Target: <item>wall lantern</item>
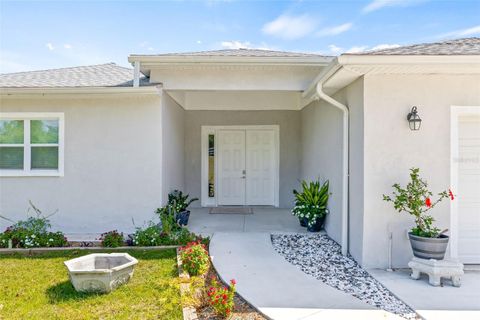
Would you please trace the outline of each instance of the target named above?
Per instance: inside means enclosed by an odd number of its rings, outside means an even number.
[[[408,113],[407,117],[408,123],[409,121],[409,126],[412,131],[416,131],[420,129],[421,123],[422,121],[418,114],[416,106],[413,106],[410,113]]]

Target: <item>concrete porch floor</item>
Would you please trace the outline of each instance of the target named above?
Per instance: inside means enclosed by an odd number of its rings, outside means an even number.
[[[378,280],[393,293],[411,307],[425,319],[430,320],[463,319],[467,320],[480,319],[480,270],[469,270],[467,265],[464,276],[462,276],[462,285],[458,288],[452,286],[450,281],[442,279],[443,287],[434,287],[429,285],[427,276],[422,274],[422,277],[418,280],[414,280],[410,279],[410,269],[402,269],[390,272],[380,269],[371,269],[367,271]]]
[[[292,215],[290,209],[285,209],[266,207],[253,207],[253,214],[209,214],[209,208],[192,208],[188,226],[189,230],[195,233],[207,236],[211,236],[217,232],[252,232],[275,233],[305,233],[307,229],[300,226],[297,218]]]

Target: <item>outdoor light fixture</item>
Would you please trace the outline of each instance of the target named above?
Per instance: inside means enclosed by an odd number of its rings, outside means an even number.
[[[418,114],[416,106],[413,106],[410,113],[408,113],[407,117],[408,123],[409,121],[409,126],[412,131],[416,131],[420,129],[421,123],[422,121]]]

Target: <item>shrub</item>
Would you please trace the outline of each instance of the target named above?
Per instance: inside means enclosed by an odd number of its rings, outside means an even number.
[[[62,232],[52,232],[48,230],[51,228],[49,217],[56,213],[56,212],[45,217],[40,210],[34,206],[32,202],[30,202],[30,206],[35,211],[36,216],[27,218],[26,220],[21,220],[16,222],[5,230],[0,236],[0,247],[8,247],[8,241],[11,240],[13,248],[53,247],[62,247],[67,245],[68,241]],[[14,222],[6,217],[0,216],[3,219]]]
[[[165,244],[164,242],[165,236],[160,230],[157,226],[151,223],[145,228],[137,228],[135,233],[132,238],[132,242],[134,246],[156,246]]]
[[[454,198],[453,192],[451,190],[439,192],[437,201],[432,201],[433,192],[429,191],[427,182],[420,178],[418,168],[410,168],[410,181],[405,187],[401,187],[397,182],[392,187],[394,188],[393,197],[387,195],[383,195],[383,201],[392,202],[395,210],[399,212],[405,211],[414,217],[416,226],[412,228],[411,233],[418,236],[433,238],[437,237],[441,234],[439,229],[433,226],[434,218],[426,212],[433,208],[445,198],[450,198],[453,202]]]
[[[232,279],[230,282],[230,286],[226,287],[222,285],[214,278],[212,278],[211,285],[207,292],[210,304],[214,310],[217,315],[223,318],[228,318],[231,314],[234,309],[235,304],[234,299],[236,288],[235,289],[236,282]]]
[[[118,231],[117,230],[113,230],[102,234],[100,238],[103,247],[109,247],[114,248],[122,246],[124,244],[124,240],[123,233],[118,233]]]
[[[209,265],[209,256],[205,245],[199,242],[190,242],[184,247],[180,249],[181,253],[182,265],[185,270],[192,276],[200,275],[205,273],[208,269]]]
[[[329,193],[329,180],[325,181],[321,186],[319,181],[307,182],[304,179],[301,183],[302,191],[293,190],[295,198],[295,205],[291,213],[299,218],[306,218],[310,227],[315,224],[317,219],[323,217],[329,212],[327,207],[330,194]]]

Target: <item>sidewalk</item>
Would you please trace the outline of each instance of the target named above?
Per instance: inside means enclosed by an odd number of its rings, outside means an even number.
[[[237,292],[246,300],[270,319],[282,320],[309,319],[399,319],[398,316],[373,308],[350,295],[333,288],[307,275],[276,253],[272,246],[269,233],[222,233],[216,232],[213,237],[210,244],[210,252],[214,266],[224,282],[234,278],[237,282]]]

